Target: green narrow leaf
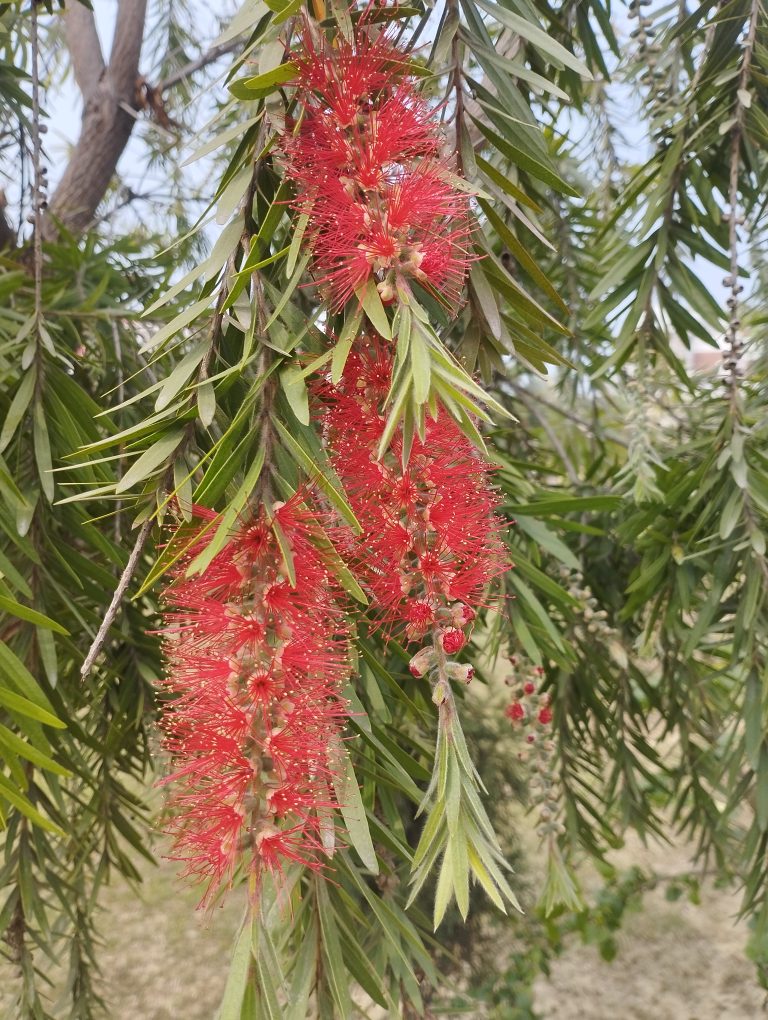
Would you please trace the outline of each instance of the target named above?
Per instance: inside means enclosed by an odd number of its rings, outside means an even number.
[[[49,502],[53,502],[54,496],[54,477],[52,473],[52,461],[49,435],[44,411],[41,401],[36,401],[33,410],[33,444],[40,483],[44,494]]]
[[[410,332],[410,352],[413,380],[413,392],[416,403],[421,406],[427,401],[430,392],[431,382],[431,360],[429,346],[418,320],[413,320]]]
[[[316,966],[319,956],[317,920],[313,920],[304,935],[293,970],[291,977],[290,997],[286,1005],[286,1015],[285,1020],[306,1020],[308,1014],[308,1007],[309,999],[316,975]]]
[[[274,90],[278,85],[283,84],[295,78],[297,70],[296,65],[290,62],[286,62],[269,71],[247,79],[240,83],[249,92],[265,95]],[[252,95],[245,98],[257,98]],[[232,85],[229,90],[232,91]]]
[[[301,424],[308,425],[310,420],[308,394],[305,379],[300,369],[295,367],[288,367],[280,372],[280,382],[292,411]]]
[[[0,703],[10,711],[58,729],[65,729],[65,723],[61,722],[56,716],[35,704],[26,698],[0,686]]]
[[[272,517],[271,526],[280,548],[287,576],[292,587],[296,587],[296,574],[291,545],[276,517]]]
[[[155,402],[155,410],[159,412],[167,408],[187,383],[201,362],[210,346],[206,341],[199,344],[178,363],[164,381]]]
[[[58,681],[58,660],[55,642],[53,635],[50,630],[38,625],[36,628],[36,639],[43,667],[51,687],[54,688]]]
[[[391,340],[392,336],[391,326],[374,281],[370,278],[364,286],[356,291],[360,304],[374,327],[380,335],[386,339]]]
[[[475,0],[478,6],[484,10],[499,23],[510,29],[517,35],[524,39],[546,54],[553,62],[567,66],[586,79],[592,80],[592,76],[586,65],[559,43],[553,39],[539,26],[513,13],[506,8],[486,0]]]
[[[0,774],[0,800],[5,799],[36,825],[61,837],[66,838],[64,831],[39,812],[28,799],[22,796],[2,774]]]
[[[211,380],[205,380],[197,387],[197,398],[198,414],[202,425],[207,428],[211,425],[215,417],[216,411],[216,398],[214,385]]]
[[[71,772],[60,765],[52,758],[24,740],[0,723],[0,751],[4,748],[6,752],[23,757],[38,767],[62,776],[70,776]]]
[[[176,428],[159,440],[143,453],[133,463],[116,485],[115,490],[118,494],[129,490],[149,476],[168,459],[181,442],[184,436],[184,429]]]
[[[69,631],[60,624],[41,613],[29,607],[24,606],[12,599],[0,595],[0,611],[7,612],[19,618],[34,624],[38,626],[46,628],[62,635],[68,635]]]
[[[40,689],[35,678],[25,665],[11,651],[4,643],[0,641],[0,672],[5,674],[18,691],[23,693],[19,696],[0,685],[0,698],[21,698],[16,710],[49,726],[55,726],[59,729],[64,729],[64,723],[59,721],[53,713],[51,704]],[[29,703],[29,708],[23,707]]]
[[[203,573],[226,542],[232,528],[256,485],[264,463],[265,455],[264,447],[260,447],[257,451],[253,461],[240,487],[220,518],[215,532],[207,546],[192,562],[187,569],[187,576],[191,576],[197,573]]]
[[[159,347],[170,338],[187,326],[211,304],[211,298],[206,296],[187,308],[154,334],[147,343],[140,348],[140,354]]]
[[[8,410],[0,436],[0,454],[4,451],[10,442],[27,410],[32,399],[38,370],[33,366],[23,376]]]
[[[468,859],[472,872],[478,880],[485,890],[489,897],[497,908],[506,913],[506,907],[502,898],[485,865],[473,846],[468,846]]]
[[[250,912],[243,924],[232,955],[229,972],[217,1020],[241,1020],[241,1009],[249,977],[252,958],[252,948]]]
[[[290,278],[294,271],[296,266],[305,232],[309,221],[309,214],[303,213],[297,218],[295,229],[292,236],[288,254],[286,261],[286,274]]]
[[[378,862],[370,834],[365,809],[349,753],[341,747],[337,748],[340,758],[339,772],[334,773],[333,784],[337,799],[351,843],[364,865],[374,874],[378,874]]]
[[[452,843],[448,841],[442,862],[436,887],[433,916],[433,930],[437,930],[444,917],[447,908],[453,896],[453,854]]]
[[[283,1014],[279,1003],[277,986],[274,979],[275,972],[270,961],[264,961],[263,954],[260,950],[254,953],[256,973],[260,1002],[264,1009],[264,1016],[269,1020],[283,1020]]]
[[[317,896],[318,913],[322,935],[322,947],[331,992],[342,1018],[348,1017],[353,1009],[348,989],[349,979],[343,960],[337,927],[325,884],[323,878],[315,878],[315,885]]]
[[[362,320],[362,308],[357,308],[347,315],[341,333],[332,351],[331,380],[335,386],[340,381],[350,351],[359,331]]]

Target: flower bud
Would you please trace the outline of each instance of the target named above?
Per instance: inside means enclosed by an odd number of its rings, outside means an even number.
[[[409,663],[409,670],[412,675],[417,678],[421,678],[431,669],[434,664],[435,658],[435,652],[433,648],[429,647],[424,647],[412,657]]]
[[[525,707],[518,701],[513,702],[506,708],[505,713],[512,722],[518,722],[523,720],[526,716]]]
[[[473,678],[474,674],[474,670],[471,665],[462,663],[448,663],[446,669],[447,674],[450,679],[459,681],[463,683],[468,684]]]
[[[450,611],[451,621],[455,627],[461,628],[474,620],[476,615],[474,610],[463,603],[459,602],[450,607]]]
[[[432,700],[435,705],[440,706],[445,702],[448,696],[448,688],[444,681],[438,681],[433,690],[432,696]]]
[[[466,641],[464,633],[460,630],[456,628],[448,628],[440,634],[440,642],[443,649],[448,655],[457,653],[465,645]]]

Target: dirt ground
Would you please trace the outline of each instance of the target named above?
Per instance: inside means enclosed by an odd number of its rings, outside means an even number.
[[[745,956],[746,926],[733,921],[738,902],[733,894],[704,885],[700,907],[682,899],[668,903],[661,888],[645,896],[642,911],[628,914],[624,929],[618,934],[619,954],[612,963],[603,962],[595,947],[573,942],[563,956],[554,962],[551,979],[539,979],[536,986],[536,1007],[543,1020],[758,1020],[768,1016],[753,968]],[[195,897],[174,878],[174,866],[164,862],[157,870],[146,866],[141,901],[124,885],[117,885],[104,895],[102,926],[104,941],[103,959],[110,1020],[213,1020],[223,990],[232,940],[240,919],[242,906],[235,895],[209,918],[195,911]],[[622,852],[619,862],[674,875],[687,869],[685,848],[644,848],[637,843]]]
[[[105,991],[110,1007],[109,1020],[214,1020],[224,988],[234,938],[242,917],[244,902],[234,893],[223,906],[208,914],[196,910],[197,897],[176,877],[177,866],[164,861],[157,870],[146,866],[140,902],[136,900],[133,890],[119,884],[104,896],[105,915],[102,928],[105,938],[103,957],[104,972],[107,978]]]
[[[669,903],[661,886],[645,895],[641,911],[627,913],[625,924],[616,937],[620,948],[614,961],[604,962],[595,946],[585,946],[575,939],[564,955],[554,962],[550,979],[540,978],[535,985],[535,1005],[545,1020],[757,1020],[768,1016],[765,993],[758,985],[754,967],[746,957],[747,925],[735,920],[739,898],[731,891],[717,889],[710,883],[702,883],[700,906],[692,904],[684,897]],[[691,866],[686,848],[655,845],[647,847],[632,839],[615,860],[621,868],[637,865],[644,871],[667,875],[681,874]]]
[[[596,948],[575,943],[554,964],[551,978],[536,982],[536,1006],[544,1020],[750,1020],[768,1016],[752,966],[745,956],[746,926],[733,922],[737,901],[733,894],[704,885],[700,907],[682,899],[668,903],[661,888],[646,895],[642,911],[628,914],[626,926],[618,935],[619,953],[612,963],[603,962]],[[165,865],[147,877],[143,903],[136,903],[128,889],[114,888],[105,901],[106,968],[112,1020],[212,1020],[223,988],[232,936],[240,919],[240,904],[232,900],[208,919],[193,911],[193,901],[174,879],[172,866]],[[688,865],[685,849],[655,847],[647,850],[638,844],[624,850],[618,863],[656,869],[665,874],[683,872]]]

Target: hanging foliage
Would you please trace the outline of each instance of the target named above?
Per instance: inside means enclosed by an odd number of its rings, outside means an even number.
[[[608,859],[628,831],[689,839],[698,860],[736,888],[753,926],[750,953],[766,975],[768,800],[768,616],[764,207],[768,129],[768,23],[757,0],[688,9],[629,4],[630,30],[606,4],[449,0],[435,6],[246,0],[235,9],[121,0],[110,57],[102,56],[93,12],[75,1],[0,10],[0,174],[0,675],[0,919],[13,1018],[93,1017],[102,1009],[97,904],[103,883],[170,856],[210,906],[227,894],[246,908],[222,1002],[221,1020],[360,1016],[374,1003],[394,1017],[491,1008],[448,952],[456,932],[518,932],[534,948],[591,910],[574,862]],[[49,133],[68,65],[84,100],[82,132],[60,174]],[[539,884],[514,872],[511,799],[529,802],[546,872]],[[66,962],[67,976],[53,993],[46,985],[47,957]],[[134,164],[162,168],[163,189],[138,183]],[[622,138],[616,110],[638,96],[635,123]],[[713,351],[714,371],[696,368]]]

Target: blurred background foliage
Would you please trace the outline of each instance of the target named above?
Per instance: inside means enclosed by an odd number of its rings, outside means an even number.
[[[273,910],[244,965],[237,954],[221,1017],[267,1017],[286,989],[322,1017],[354,1013],[362,993],[395,1015],[420,1016],[442,1003],[478,1016],[533,1017],[526,989],[572,930],[611,951],[611,932],[653,877],[615,872],[604,860],[630,829],[648,838],[682,835],[695,847],[696,863],[679,888],[694,889],[696,868],[733,884],[752,923],[751,955],[768,981],[768,622],[766,378],[768,20],[760,0],[671,4],[509,0],[418,1],[380,12],[420,64],[462,171],[475,193],[476,251],[464,306],[454,320],[423,296],[439,338],[515,419],[498,416],[485,428],[515,567],[469,649],[478,677],[459,699],[468,744],[489,788],[487,803],[503,848],[526,871],[515,836],[531,773],[504,712],[522,669],[541,666],[554,703],[555,809],[565,832],[544,842],[548,869],[542,889],[522,883],[526,917],[501,920],[478,887],[466,927],[454,913],[434,937],[428,888],[407,912],[408,874],[422,823],[413,816],[432,769],[435,722],[429,695],[407,674],[407,655],[360,629],[350,745],[378,861],[378,877],[349,847],[335,856],[333,884],[304,878],[303,908],[287,931]],[[272,139],[292,101],[276,73],[303,4],[275,0],[203,6],[188,0],[122,0],[98,28],[116,39],[96,77],[65,24],[88,30],[88,7],[0,4],[0,668],[1,932],[14,973],[11,1018],[91,1017],[103,1010],[98,972],[98,892],[115,872],[137,881],[139,857],[153,859],[154,681],[158,674],[156,583],[168,565],[158,553],[171,498],[239,512],[248,502],[264,415],[276,417],[271,471],[289,487],[321,468],[326,493],[342,502],[307,414],[303,365],[323,351],[325,322],[306,271]],[[137,23],[145,45],[114,115],[130,119],[113,174],[93,191],[91,162],[50,134],[80,87],[86,133],[94,94],[134,44]],[[93,669],[83,679],[80,669],[131,556],[128,590]],[[584,903],[574,868],[589,859],[604,871],[606,891]],[[490,974],[486,945],[502,923],[520,949]],[[76,224],[62,179],[75,167],[93,208]],[[347,32],[346,6],[312,3],[311,15]],[[49,986],[51,959],[67,966],[64,982]],[[518,659],[511,690],[503,684],[510,654]]]

